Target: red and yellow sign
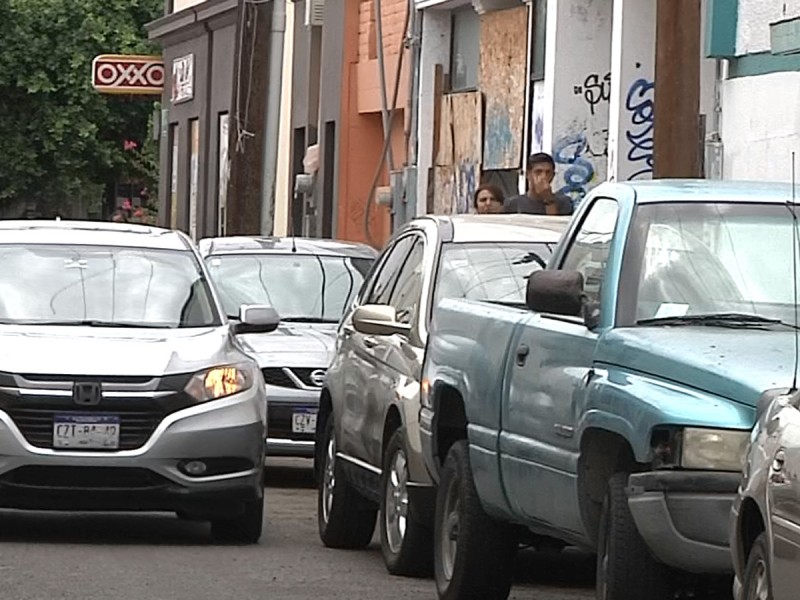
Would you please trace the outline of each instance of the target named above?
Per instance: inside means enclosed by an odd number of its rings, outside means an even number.
[[[160,56],[126,55],[105,54],[95,57],[92,64],[92,75],[93,87],[102,93],[113,94],[128,94],[161,95],[163,91],[165,73],[164,64]]]

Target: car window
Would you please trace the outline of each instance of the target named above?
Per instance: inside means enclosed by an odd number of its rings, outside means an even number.
[[[790,211],[783,205],[736,203],[715,203],[694,201],[690,203],[666,203],[640,206],[636,211],[634,231],[639,238],[643,252],[630,281],[635,282],[631,293],[636,292],[635,320],[737,312],[794,322],[794,280],[792,272],[792,256],[794,244],[794,223]]]
[[[193,255],[185,251],[70,245],[0,245],[0,323],[69,325],[84,322],[121,326],[171,328],[204,327],[220,325],[221,319],[209,287]]]
[[[406,257],[414,241],[414,236],[404,236],[396,241],[392,246],[388,247],[385,251],[384,258],[366,300],[366,304],[389,304],[393,288]]]
[[[555,244],[506,242],[482,242],[480,243],[448,243],[443,246],[435,288],[434,307],[444,298],[460,298],[513,305],[524,306],[528,278],[532,272],[544,269],[552,254]]]
[[[360,287],[372,263],[373,259],[342,256],[321,256],[309,254],[289,254],[265,253],[261,254],[218,255],[207,258],[210,273],[219,291],[224,309],[229,315],[236,316],[241,304],[264,304],[274,307],[283,321],[305,321],[338,322]]]
[[[410,251],[407,255],[395,285],[389,303],[397,310],[397,321],[403,323],[410,323],[416,315],[420,300],[423,277],[423,258],[425,246],[422,237],[417,237]]]
[[[611,244],[616,226],[619,209],[617,202],[607,198],[599,198],[591,205],[560,267],[564,270],[578,271],[584,276],[584,292],[589,303],[599,303],[601,289],[607,266]]]

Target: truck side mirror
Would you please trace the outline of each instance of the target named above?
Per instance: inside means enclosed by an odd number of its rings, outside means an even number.
[[[584,283],[583,276],[579,271],[543,270],[532,273],[528,278],[526,298],[527,307],[536,312],[570,316],[582,316],[584,309],[583,305],[584,301],[583,289]]]

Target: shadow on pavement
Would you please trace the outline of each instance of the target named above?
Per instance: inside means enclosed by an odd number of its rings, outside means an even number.
[[[264,475],[265,488],[289,488],[312,489],[316,488],[316,483],[313,473],[313,461],[309,459],[290,459],[268,458]]]
[[[110,544],[117,545],[159,545],[197,546],[212,545],[208,524],[182,520],[170,513],[82,513],[5,511],[0,512],[0,542],[7,543],[91,544],[96,545]]]
[[[515,584],[540,584],[556,586],[563,588],[593,588],[595,581],[595,556],[578,551],[571,548],[558,552],[538,552],[531,550],[523,550],[518,553],[515,569]]]

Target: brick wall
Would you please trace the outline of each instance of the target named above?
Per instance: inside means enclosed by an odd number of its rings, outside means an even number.
[[[408,6],[407,0],[382,0],[382,23],[384,42],[384,50],[385,56],[396,55],[400,49]],[[374,0],[361,0],[359,7],[359,63],[377,58],[375,24],[374,19],[375,7]]]

